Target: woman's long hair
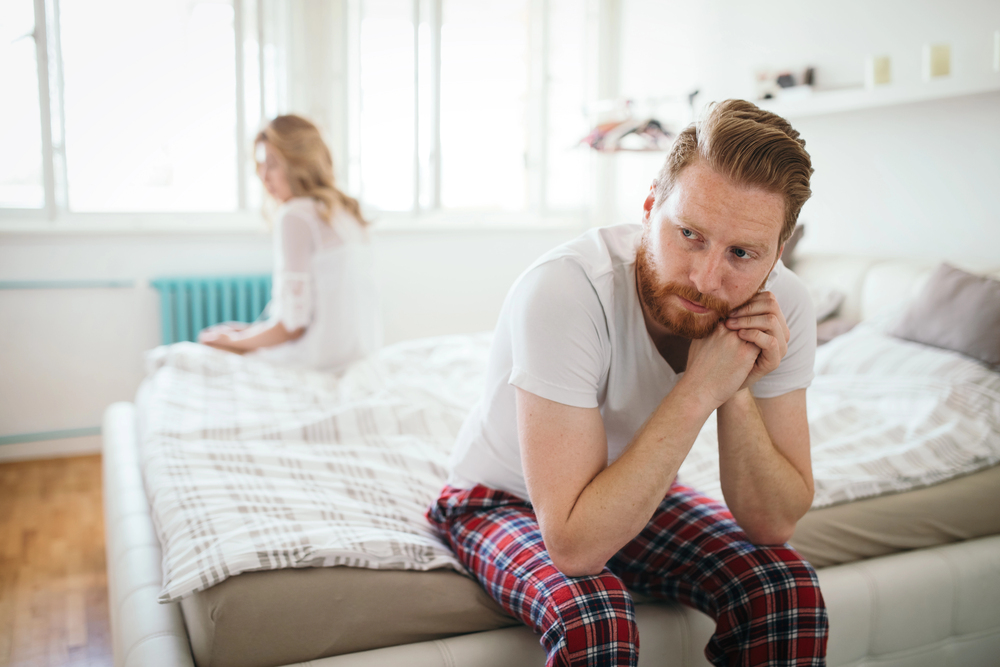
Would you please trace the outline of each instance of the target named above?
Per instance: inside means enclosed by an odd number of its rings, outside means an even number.
[[[259,132],[254,141],[255,147],[265,141],[282,157],[286,174],[293,196],[311,197],[318,201],[319,215],[329,224],[338,205],[343,207],[363,225],[367,225],[367,221],[362,217],[358,201],[336,188],[331,154],[317,127],[307,119],[296,115],[282,115],[274,118]]]

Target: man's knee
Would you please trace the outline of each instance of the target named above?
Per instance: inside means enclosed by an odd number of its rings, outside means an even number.
[[[563,641],[559,643],[566,659],[566,664],[586,664],[587,656],[595,664],[633,664],[638,654],[638,634],[635,618],[634,604],[628,591],[619,579],[611,573],[606,572],[600,575],[566,579],[563,585],[552,591],[552,601],[557,620],[552,631],[560,635]]]
[[[748,605],[754,617],[783,612],[800,612],[821,617],[821,621],[825,626],[825,607],[815,570],[793,550],[787,547],[755,547],[750,552],[731,554],[725,558],[724,569],[732,580],[726,587],[731,593],[732,603]]]
[[[732,655],[740,655],[751,664],[765,664],[771,655],[786,656],[796,655],[806,665],[806,658],[820,661],[825,654],[828,631],[827,613],[814,568],[788,547],[754,547],[727,558],[720,578],[726,580],[716,601],[718,606],[717,631],[705,652],[716,665],[732,661]]]

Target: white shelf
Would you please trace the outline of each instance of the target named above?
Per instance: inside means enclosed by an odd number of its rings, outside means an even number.
[[[760,107],[789,119],[799,118],[927,101],[1000,91],[1000,74],[980,78],[973,82],[966,80],[947,79],[914,85],[896,85],[890,84],[872,89],[862,87],[827,91],[817,91],[808,96],[786,100],[765,100],[758,102]]]

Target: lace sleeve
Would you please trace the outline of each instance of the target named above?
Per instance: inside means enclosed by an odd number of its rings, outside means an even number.
[[[275,271],[273,281],[270,316],[272,320],[280,321],[289,332],[308,326],[311,322],[313,311],[311,260],[315,250],[315,241],[307,220],[293,215],[285,215],[278,220],[275,237],[276,246]]]

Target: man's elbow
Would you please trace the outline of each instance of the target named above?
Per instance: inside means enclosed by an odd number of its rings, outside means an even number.
[[[786,522],[780,522],[772,521],[770,522],[763,522],[758,525],[741,526],[749,541],[755,545],[762,546],[773,546],[782,545],[789,541],[794,533],[796,525],[796,521]]]
[[[555,543],[546,547],[553,565],[561,572],[568,577],[580,577],[598,575],[603,571],[606,561],[602,561],[593,554],[588,553],[582,548]]]
[[[798,522],[806,513],[810,509],[813,497],[811,479],[807,484],[809,488],[807,494],[793,503],[785,504],[783,512],[767,514],[762,511],[754,516],[755,520],[750,520],[745,516],[738,522],[746,534],[750,542],[759,546],[772,546],[786,544],[793,536]]]
[[[751,543],[758,546],[779,546],[784,544],[790,540],[795,530],[789,531],[782,531],[764,530],[758,531],[744,530],[748,538]]]
[[[550,553],[553,564],[560,572],[569,577],[580,577],[599,575],[604,570],[604,564],[599,564],[582,559],[570,557]]]

